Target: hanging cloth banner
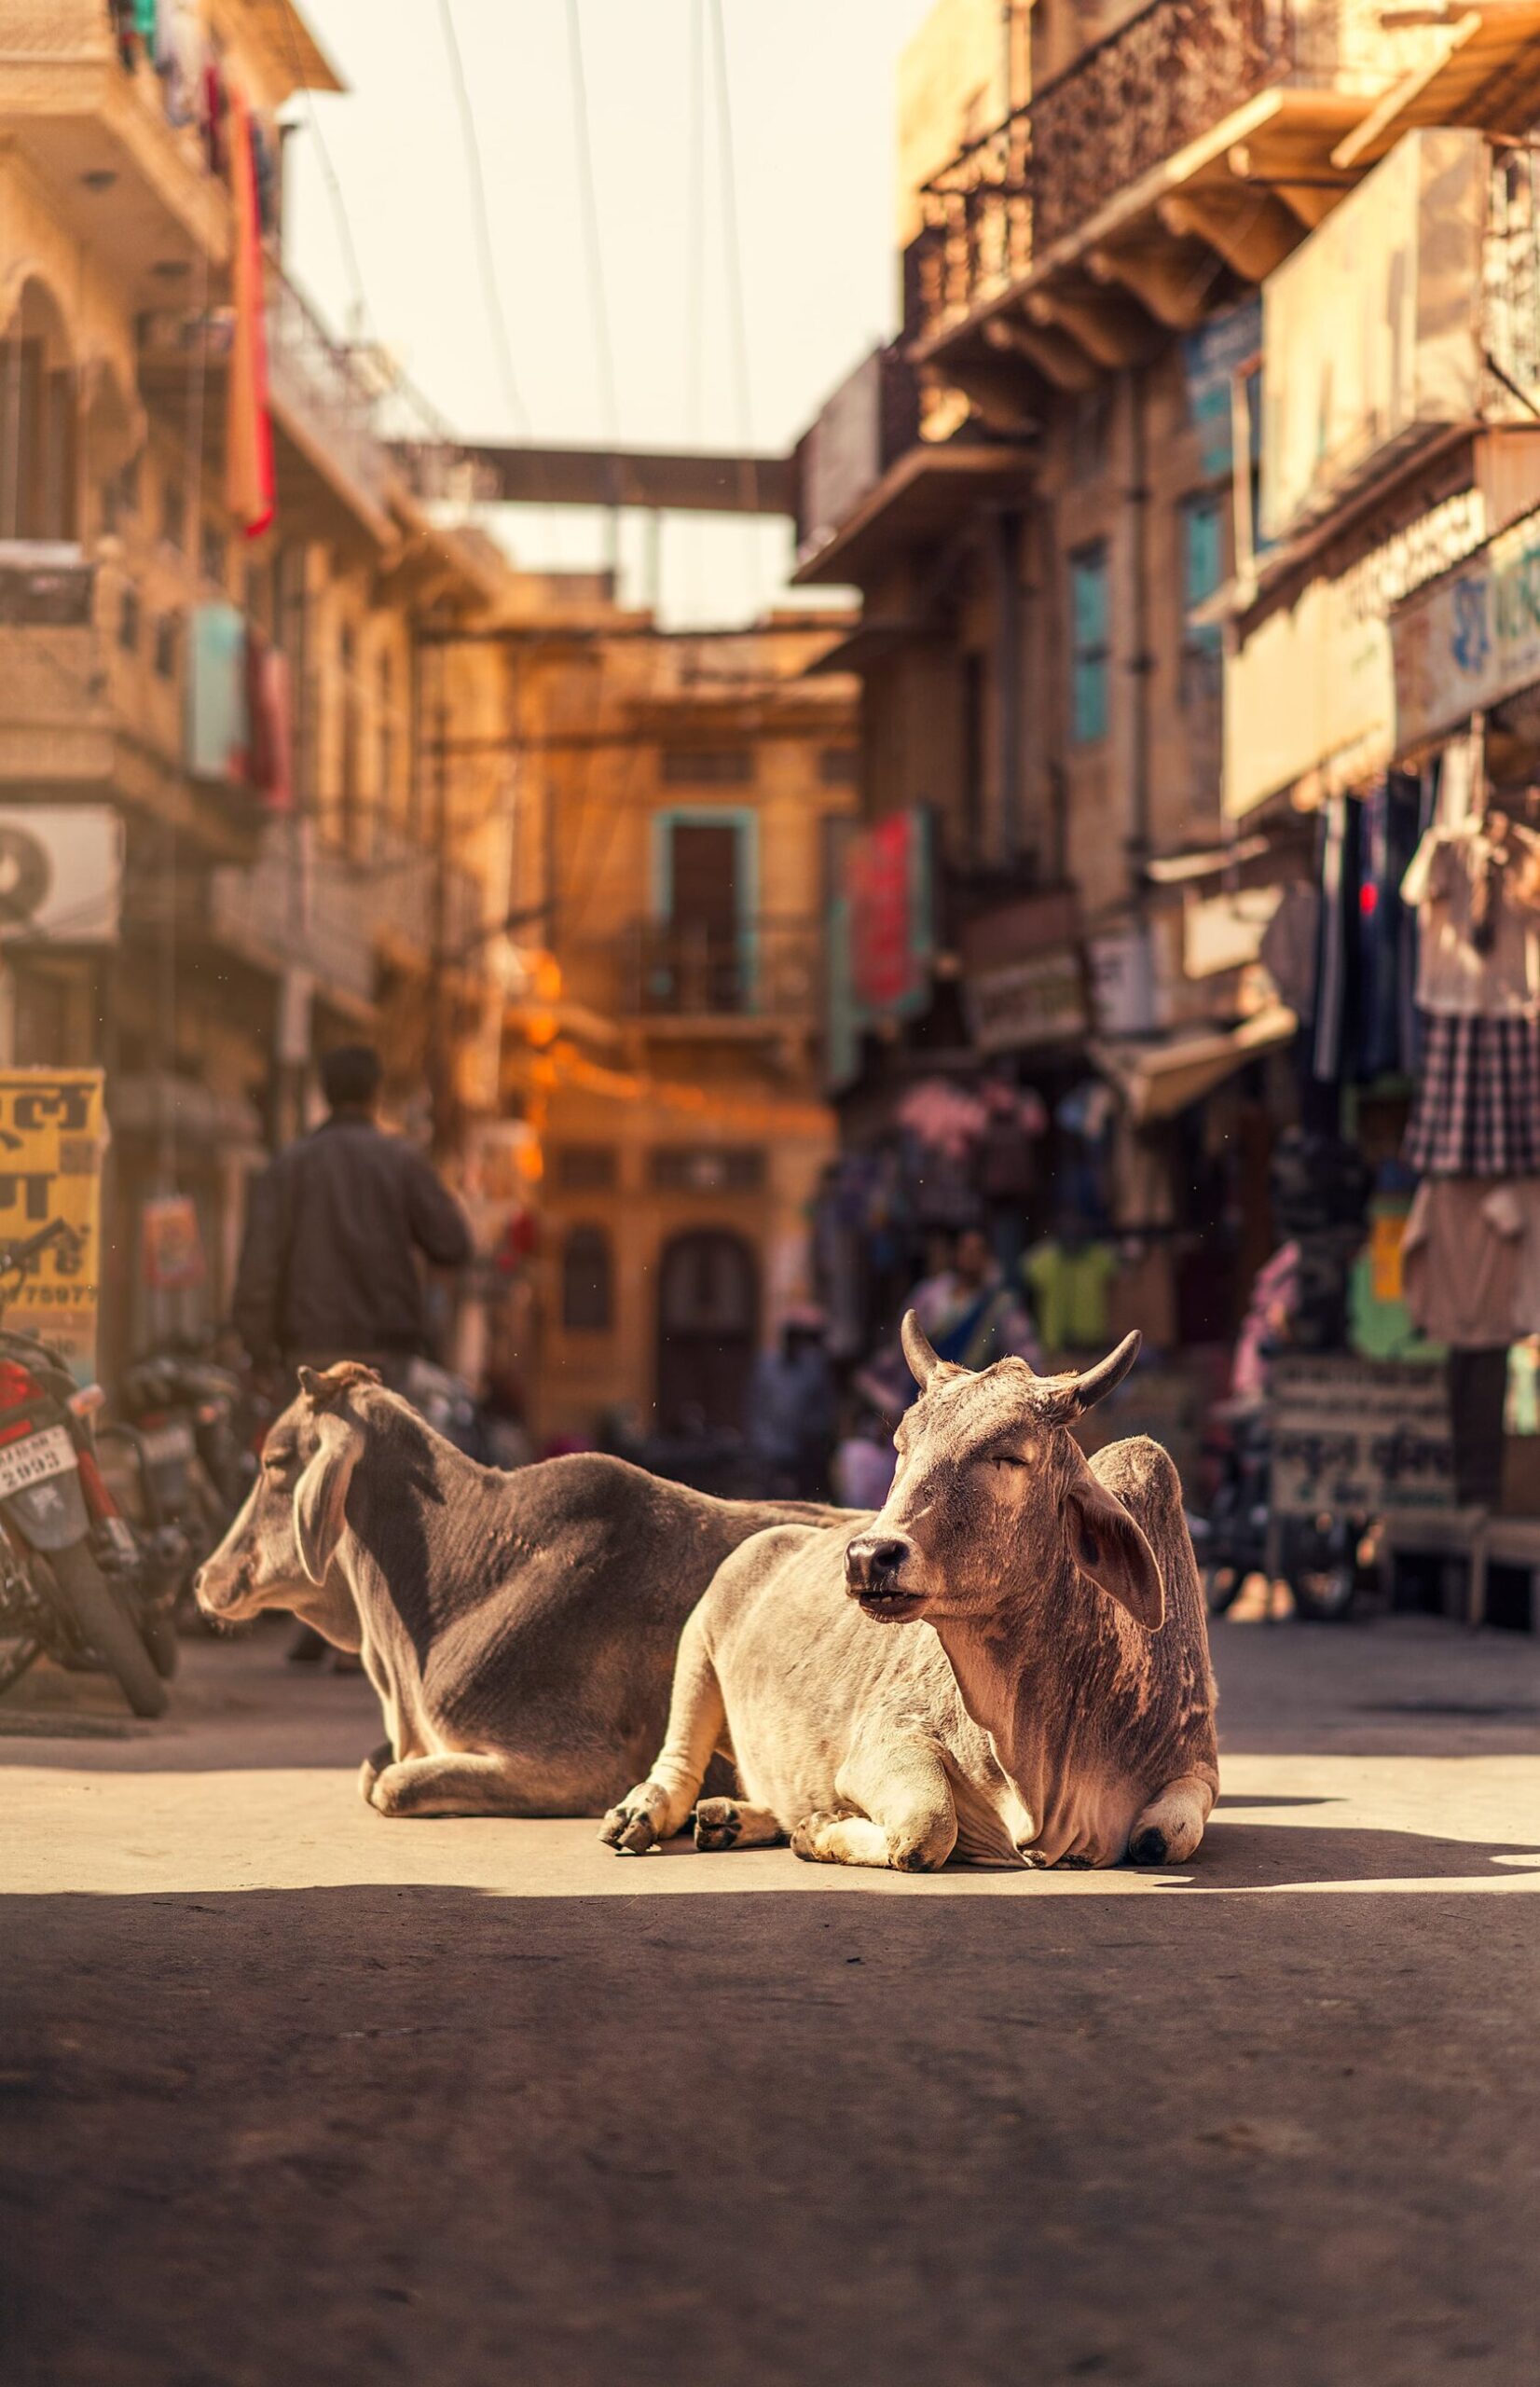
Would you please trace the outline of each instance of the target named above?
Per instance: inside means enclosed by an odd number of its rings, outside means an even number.
[[[269,414],[260,221],[250,117],[243,97],[232,87],[228,92],[230,167],[236,220],[234,257],[234,329],[227,386],[226,497],[227,507],[249,539],[258,536],[272,521],[274,511],[274,474]]]

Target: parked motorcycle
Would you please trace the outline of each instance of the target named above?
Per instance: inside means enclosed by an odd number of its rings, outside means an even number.
[[[92,1422],[103,1398],[99,1387],[77,1387],[61,1353],[40,1338],[6,1330],[0,1327],[0,1692],[13,1685],[44,1653],[69,1666],[91,1665],[113,1676],[137,1716],[163,1713],[167,1697],[162,1677],[174,1668],[177,1649],[168,1608],[142,1542],[117,1508],[99,1464]],[[24,1273],[44,1249],[75,1240],[75,1230],[57,1219],[32,1237],[0,1249],[0,1283]]]
[[[255,1465],[245,1418],[246,1394],[241,1379],[232,1371],[195,1353],[168,1350],[148,1355],[127,1370],[118,1389],[113,1423],[99,1428],[99,1440],[118,1445],[118,1468],[130,1456],[143,1473],[145,1522],[155,1532],[175,1531],[185,1545],[182,1589],[223,1537],[251,1486]]]

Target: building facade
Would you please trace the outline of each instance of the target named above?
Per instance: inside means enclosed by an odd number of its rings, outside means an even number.
[[[227,1303],[249,1170],[304,1122],[318,1053],[351,1037],[382,1043],[393,1111],[449,1148],[463,1092],[495,1102],[496,1054],[487,1060],[486,930],[506,908],[504,830],[429,751],[446,629],[486,610],[506,572],[493,550],[435,526],[414,502],[376,427],[381,381],[370,357],[334,340],[282,267],[280,107],[297,87],[335,90],[337,80],[296,12],[216,1],[163,13],[169,47],[149,48],[101,0],[16,0],[0,48],[0,806],[18,835],[45,851],[89,853],[116,888],[100,915],[8,918],[0,1024],[7,1063],[104,1063],[111,1126],[104,1296],[105,1357],[111,1364],[159,1336],[217,1320]],[[226,457],[238,210],[232,186],[232,126],[240,110],[254,143],[273,460],[273,520],[254,538],[232,510]],[[145,1208],[178,1196],[196,1204],[202,1256],[173,1289],[155,1282]]]
[[[1464,363],[1485,348],[1501,367],[1427,382],[1451,271],[1513,305],[1513,283],[1470,233],[1451,264],[1452,221],[1501,222],[1510,261],[1523,195],[1501,197],[1468,165],[1469,206],[1430,220],[1452,187],[1430,158],[1388,213],[1364,183],[1410,128],[1455,124],[1516,139],[1533,112],[1519,25],[1456,36],[1419,17],[1204,0],[1087,10],[1055,0],[998,12],[942,0],[900,76],[901,338],[839,390],[801,445],[800,579],[861,590],[861,621],[837,656],[863,683],[866,823],[923,812],[934,874],[923,986],[860,995],[837,1087],[850,1143],[897,1142],[906,1093],[939,1076],[975,1093],[1014,1087],[1046,1108],[1026,1231],[1051,1235],[1066,1181],[1082,1186],[1091,1212],[1072,1224],[1151,1249],[1173,1277],[1158,1305],[1184,1342],[1228,1333],[1267,1241],[1266,1139],[1293,1099],[1280,1072],[1297,1019],[1256,964],[1271,901],[1312,869],[1321,752],[1313,675],[1333,676],[1347,714],[1365,691],[1350,654],[1312,618],[1290,655],[1277,620],[1319,577],[1329,526],[1305,455],[1328,385],[1351,433],[1424,484],[1408,522],[1457,500],[1418,551],[1515,517],[1530,504],[1526,373],[1467,309]],[[1375,289],[1323,275],[1284,324],[1271,295],[1360,202],[1387,269]],[[1408,257],[1423,296],[1423,387],[1403,390],[1388,434],[1374,376],[1411,372],[1417,324],[1404,315]],[[1097,1182],[1072,1170],[1091,1085],[1112,1093]],[[1407,573],[1405,538],[1377,586],[1381,680],[1389,670],[1388,608]],[[1339,574],[1399,535],[1385,520],[1337,552]],[[1287,437],[1294,490],[1279,515],[1276,451]],[[1340,528],[1368,482],[1333,495]],[[1414,246],[1418,187],[1428,228]]]
[[[538,1345],[526,1365],[542,1437],[587,1436],[606,1413],[664,1436],[739,1428],[752,1360],[790,1308],[811,1298],[807,1222],[818,1180],[834,1149],[833,1119],[823,1099],[823,918],[835,838],[858,802],[859,735],[855,683],[807,672],[840,634],[817,615],[777,614],[745,633],[664,634],[648,614],[619,611],[603,586],[571,580],[563,598],[547,583],[538,622],[509,623],[498,648],[510,710],[515,904],[528,970],[505,1062],[505,1107],[519,1113],[539,1152]]]

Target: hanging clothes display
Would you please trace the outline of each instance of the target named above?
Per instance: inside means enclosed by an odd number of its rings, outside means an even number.
[[[230,93],[230,154],[236,216],[234,253],[234,331],[227,386],[226,503],[249,539],[259,535],[274,518],[275,485],[266,347],[264,267],[250,119],[241,95]]]
[[[1420,927],[1416,999],[1420,1009],[1432,1015],[1517,1017],[1540,1015],[1540,836],[1498,811],[1467,819],[1453,827],[1434,827],[1425,834],[1402,880],[1402,899],[1418,909]]]
[[[1428,1178],[1418,1188],[1401,1244],[1402,1278],[1408,1311],[1419,1331],[1429,1338],[1460,1349],[1503,1347],[1540,1330],[1540,1175],[1494,1183],[1485,1179]]]
[[[1404,1158],[1423,1176],[1500,1178],[1540,1172],[1540,837],[1500,813],[1488,813],[1428,830],[1403,881],[1403,896],[1417,906],[1420,927],[1417,1000],[1424,1019],[1424,1048],[1420,1083],[1404,1146]]]
[[[1503,1178],[1540,1171],[1540,1019],[1508,1016],[1492,1017],[1434,1014],[1427,1019],[1422,1074],[1402,1152],[1407,1164],[1423,1176]]]
[[[1116,1251],[1105,1241],[1072,1242],[1051,1238],[1036,1246],[1022,1262],[1022,1277],[1030,1293],[1038,1331],[1045,1348],[1052,1352],[1105,1348],[1108,1335],[1108,1296],[1119,1265]]]

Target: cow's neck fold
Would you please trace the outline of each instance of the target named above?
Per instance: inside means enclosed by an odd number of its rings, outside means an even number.
[[[998,1762],[1031,1807],[1040,1812],[1052,1778],[1112,1676],[1121,1672],[1126,1656],[1121,1612],[1066,1560],[1058,1571],[1016,1593],[1006,1587],[985,1616],[939,1616],[932,1620],[970,1719],[990,1736]]]

